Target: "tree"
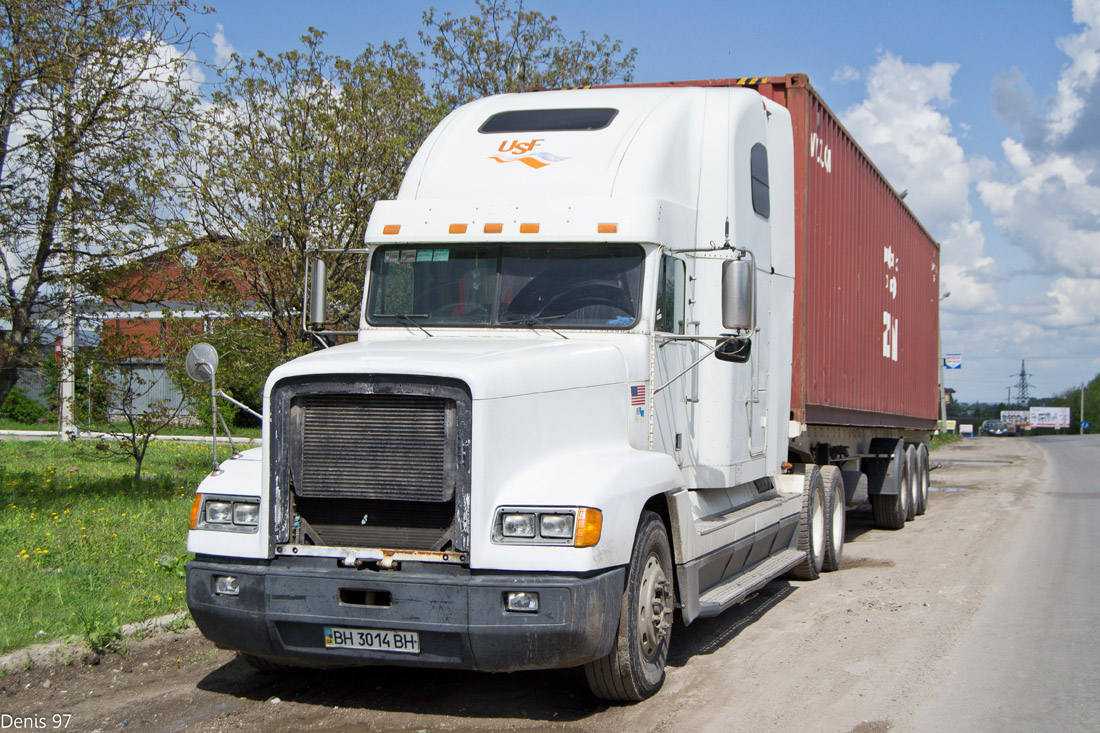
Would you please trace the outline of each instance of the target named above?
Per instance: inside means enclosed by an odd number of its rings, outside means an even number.
[[[449,107],[492,94],[597,85],[619,80],[629,83],[632,79],[637,48],[623,52],[621,40],[612,41],[605,33],[600,39],[591,39],[584,30],[577,39],[566,38],[555,16],[525,10],[523,0],[478,0],[478,14],[460,18],[432,7],[422,15],[428,30],[418,34],[434,60],[431,66],[437,76],[435,87],[438,98]]]
[[[149,347],[145,340],[121,329],[113,329],[105,326],[101,332],[100,344],[94,359],[94,368],[91,383],[88,387],[96,396],[90,419],[105,428],[95,448],[103,456],[124,456],[134,461],[134,484],[142,480],[142,466],[150,441],[165,428],[176,422],[184,411],[185,401],[183,397],[164,396],[170,379],[164,371],[152,368],[135,357]]]
[[[179,215],[190,219],[198,259],[219,263],[215,276],[199,267],[192,272],[194,291],[209,294],[208,307],[219,314],[207,338],[233,368],[264,376],[271,367],[312,347],[301,328],[301,293],[305,252],[313,248],[351,249],[362,246],[367,220],[375,200],[394,196],[413,153],[441,115],[424,90],[419,74],[423,64],[403,43],[366,48],[355,60],[346,60],[323,52],[324,33],[312,28],[302,39],[302,48],[270,56],[260,52],[248,60],[234,55],[224,72],[211,104],[178,149],[178,170],[189,188]],[[337,255],[329,258],[330,296],[336,320],[358,326],[358,302],[364,274],[361,259]]]
[[[188,0],[0,0],[0,268],[3,274],[0,316],[11,324],[0,336],[0,404],[18,379],[19,370],[35,363],[39,353],[39,321],[56,314],[69,282],[74,286],[155,241],[163,230],[162,205],[172,182],[164,165],[163,142],[182,126],[192,109],[194,86],[186,53],[191,38],[186,15],[195,9]]]

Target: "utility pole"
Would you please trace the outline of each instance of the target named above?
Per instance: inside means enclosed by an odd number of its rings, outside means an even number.
[[[1084,406],[1085,384],[1083,381],[1081,387],[1080,411],[1079,422],[1079,434],[1083,435],[1085,419],[1084,412]]]
[[[944,357],[942,347],[942,320],[939,316],[939,311],[937,314],[937,344],[939,364],[939,387],[940,409],[940,433],[946,433],[946,397],[944,375]],[[940,297],[941,310],[942,312],[942,301],[950,296],[950,290]]]
[[[1007,387],[1006,406],[1011,406],[1012,404],[1011,397],[1011,393],[1012,387]]]

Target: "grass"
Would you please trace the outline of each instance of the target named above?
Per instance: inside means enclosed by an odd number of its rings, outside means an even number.
[[[931,440],[930,450],[934,450],[939,447],[961,440],[960,436],[954,433],[940,433],[933,436]]]
[[[184,564],[188,558],[185,548],[190,509],[196,485],[210,469],[210,445],[167,442],[151,444],[144,466],[142,482],[134,485],[132,460],[96,457],[91,444],[54,441],[0,441],[0,653],[37,643],[70,636],[83,637],[94,650],[105,648],[117,639],[120,625],[185,610]],[[228,458],[227,447],[219,450],[219,458]]]

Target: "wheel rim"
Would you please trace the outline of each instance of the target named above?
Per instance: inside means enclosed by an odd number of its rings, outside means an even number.
[[[901,486],[899,486],[899,491],[901,502],[901,507],[903,518],[907,515],[909,506],[910,497],[910,479],[907,470],[901,480]]]
[[[662,642],[667,636],[671,626],[672,606],[668,579],[660,560],[654,553],[648,557],[642,575],[638,598],[638,614],[639,644],[643,657],[650,661],[657,654]]]
[[[811,522],[812,534],[811,541],[814,554],[815,563],[820,564],[824,556],[825,528],[825,522],[823,502],[818,499],[819,495],[819,491],[814,491],[812,500],[813,504],[811,508]]]

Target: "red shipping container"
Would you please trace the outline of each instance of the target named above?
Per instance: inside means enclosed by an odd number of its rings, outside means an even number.
[[[635,86],[749,87],[789,109],[792,117],[795,154],[795,236],[796,276],[792,383],[793,419],[811,424],[933,429],[938,407],[939,247],[860,147],[812,87],[806,74],[784,76],[671,82]]]

